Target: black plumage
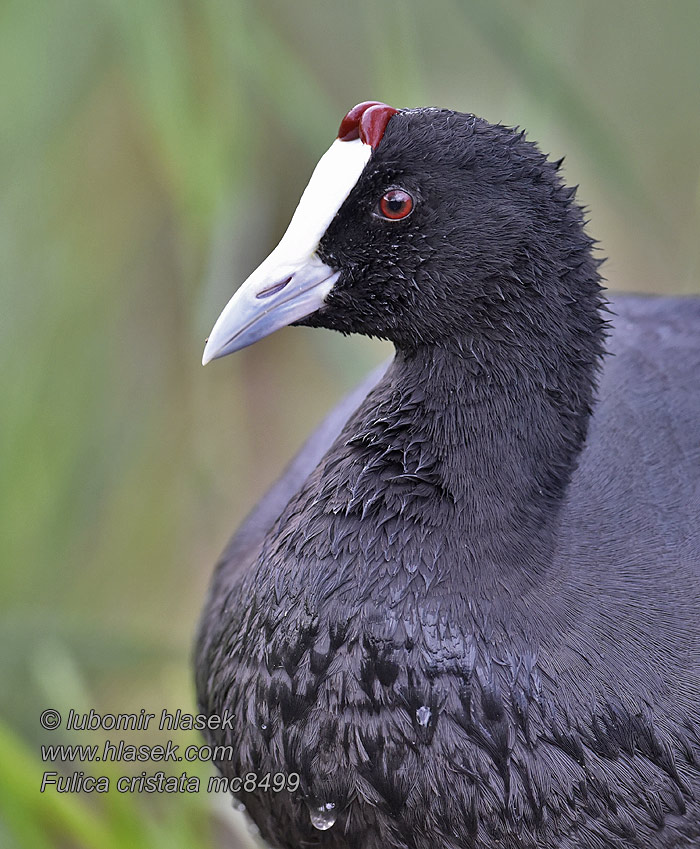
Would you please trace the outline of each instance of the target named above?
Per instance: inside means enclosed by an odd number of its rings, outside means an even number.
[[[302,778],[297,793],[241,793],[248,811],[273,847],[512,849],[679,849],[700,843],[700,299],[618,296],[607,309],[581,210],[552,164],[520,132],[447,110],[421,109],[394,114],[369,161],[318,244],[318,257],[341,274],[322,307],[299,322],[391,339],[396,358],[332,413],[234,537],[217,568],[201,627],[196,656],[198,695],[203,712],[235,712],[235,730],[210,731],[211,743],[232,745],[233,757],[218,764],[225,774],[295,772]],[[412,213],[400,221],[385,221],[376,211],[377,198],[397,185],[416,200]]]

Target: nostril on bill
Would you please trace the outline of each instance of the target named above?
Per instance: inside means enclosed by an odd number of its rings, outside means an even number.
[[[256,294],[256,298],[261,299],[271,296],[282,290],[292,279],[293,275],[291,275],[281,281],[262,290]]]

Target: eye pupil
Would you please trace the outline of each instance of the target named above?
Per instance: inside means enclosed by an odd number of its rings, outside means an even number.
[[[409,193],[401,189],[392,189],[385,193],[382,197],[379,204],[379,210],[382,216],[391,220],[396,220],[404,218],[412,211],[413,205],[413,199]]]

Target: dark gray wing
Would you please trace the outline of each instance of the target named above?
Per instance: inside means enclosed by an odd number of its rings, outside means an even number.
[[[559,533],[562,564],[580,564],[575,576],[569,576],[569,587],[579,581],[578,593],[581,598],[596,598],[597,588],[606,588],[606,601],[594,617],[599,626],[603,621],[603,610],[616,611],[628,598],[646,600],[644,617],[628,610],[629,620],[642,634],[653,622],[660,645],[694,646],[695,658],[700,648],[700,446],[700,298],[619,296],[612,300],[613,328],[600,380],[597,401],[580,462],[570,484]]]
[[[623,552],[630,555],[634,544],[642,551],[653,552],[660,546],[675,554],[684,549],[697,564],[700,523],[700,298],[637,296],[616,296],[611,302],[613,328],[599,384],[598,399],[581,459],[570,488],[570,503],[575,509],[570,529],[572,538],[582,541],[616,539]]]

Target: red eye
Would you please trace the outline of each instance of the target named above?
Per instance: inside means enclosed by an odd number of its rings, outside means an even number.
[[[388,219],[393,220],[403,219],[409,215],[413,208],[413,198],[405,191],[401,189],[393,189],[386,192],[379,201],[379,209],[382,216]]]

